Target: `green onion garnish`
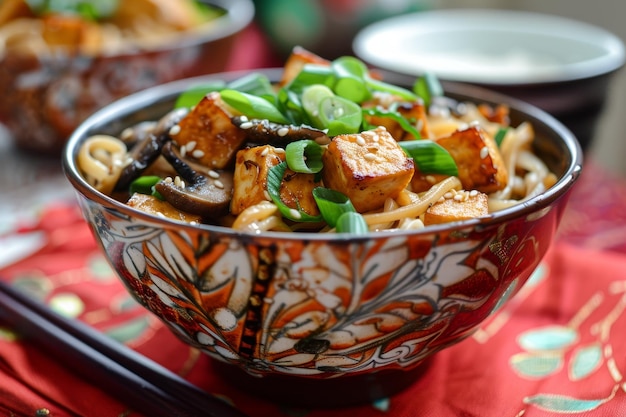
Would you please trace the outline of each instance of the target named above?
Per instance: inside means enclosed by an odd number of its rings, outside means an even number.
[[[407,101],[414,101],[418,99],[418,96],[411,91],[407,89],[378,80],[367,77],[366,81],[368,86],[372,91],[376,91],[385,92],[399,97]]]
[[[164,200],[160,193],[156,191],[155,186],[162,178],[158,176],[141,176],[136,179],[132,181],[129,187],[129,191],[130,195],[137,193],[151,195],[161,200]]]
[[[335,228],[338,218],[343,214],[349,212],[356,212],[356,211],[349,198],[342,193],[338,191],[322,187],[315,187],[312,193],[322,216],[328,225]]]
[[[328,129],[328,136],[335,136],[341,134],[357,133],[360,129],[363,118],[361,108],[358,104],[344,98],[337,96],[323,98],[319,106],[319,116],[325,129]]]
[[[325,126],[320,116],[319,110],[321,101],[328,97],[333,97],[334,95],[333,91],[326,85],[317,84],[305,88],[302,93],[301,101],[302,107],[306,113],[312,126],[324,130]]]
[[[96,1],[74,0],[25,0],[32,11],[36,14],[41,15],[53,13],[75,14],[85,19],[94,21],[106,18],[112,16],[118,8],[119,0],[102,0]]]
[[[285,116],[271,103],[267,100],[261,97],[231,89],[225,89],[220,92],[222,100],[227,104],[251,119],[266,119],[271,122],[283,124],[288,124],[289,122]]]
[[[275,95],[269,78],[265,75],[260,73],[251,73],[240,78],[234,80],[228,83],[228,88],[242,92],[258,96],[269,95]]]
[[[494,138],[495,142],[499,148],[508,131],[508,127],[501,127],[497,132]]]
[[[192,87],[182,93],[178,96],[174,106],[176,108],[191,108],[196,105],[209,93],[215,91],[220,91],[226,87],[226,83],[218,80],[211,83],[192,86]]]
[[[371,93],[366,83],[366,78],[368,71],[364,63],[358,59],[353,57],[346,56],[336,59],[331,63],[331,67],[335,76],[335,81],[333,85],[333,91],[339,96],[356,103],[361,103],[371,97]]]
[[[433,98],[438,97],[443,95],[443,89],[439,81],[435,75],[431,73],[427,72],[416,80],[413,87],[413,91],[420,97],[422,98],[426,106],[429,106],[431,103]]]
[[[286,162],[283,162],[269,169],[267,179],[267,190],[272,200],[280,212],[285,218],[298,222],[321,222],[324,218],[320,215],[316,216],[312,216],[301,210],[292,208],[288,206],[281,200],[280,193],[280,189],[284,174],[288,166]]]
[[[402,129],[411,134],[412,134],[415,139],[420,139],[421,135],[419,131],[404,117],[396,111],[386,110],[382,110],[378,108],[368,108],[362,110],[365,115],[384,117],[390,118],[397,122],[402,128]]]
[[[339,233],[364,234],[370,231],[364,217],[360,213],[356,212],[346,212],[341,215],[337,220],[336,227],[336,232]]]
[[[417,140],[402,141],[398,143],[408,156],[412,158],[421,172],[425,174],[440,174],[454,176],[458,176],[458,168],[455,161],[447,150],[440,145],[430,140],[423,139]]]
[[[295,172],[304,173],[317,173],[321,171],[323,167],[322,159],[323,149],[318,143],[312,140],[301,140],[287,144],[285,149],[286,155],[286,159],[289,169]]]

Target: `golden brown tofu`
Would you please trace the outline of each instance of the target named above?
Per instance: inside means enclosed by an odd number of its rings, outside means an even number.
[[[428,138],[430,134],[428,127],[428,122],[425,105],[420,102],[408,102],[404,101],[399,98],[386,93],[376,93],[372,98],[363,104],[363,108],[369,108],[380,107],[384,109],[389,108],[391,104],[399,103],[396,110],[420,133],[420,138]],[[380,116],[368,116],[364,117],[369,124],[376,126],[384,126],[397,141],[408,140],[415,139],[413,135],[405,131],[398,122],[391,118]]]
[[[312,216],[316,216],[320,214],[319,209],[312,193],[314,188],[322,185],[320,181],[315,181],[316,174],[297,173],[287,169],[281,183],[280,192],[281,201],[289,207],[295,209],[299,209]]]
[[[283,86],[289,84],[300,72],[306,64],[314,64],[328,66],[331,62],[301,47],[295,46],[286,61],[284,65],[282,77],[278,85]]]
[[[424,216],[424,225],[439,224],[470,219],[487,215],[488,213],[488,198],[486,194],[475,191],[451,191],[439,202],[430,207],[426,212]]]
[[[192,222],[201,223],[201,218],[200,216],[183,212],[175,208],[170,204],[151,195],[136,193],[135,192],[127,202],[128,205],[137,209],[157,216],[161,216],[176,220],[190,223]]]
[[[181,128],[176,132],[169,132],[181,148],[185,147],[186,155],[196,159],[202,164],[212,169],[223,169],[233,164],[236,153],[244,142],[246,137],[245,130],[239,128],[231,123],[232,115],[222,100],[218,92],[213,92],[206,95],[177,125]]]
[[[357,211],[365,212],[381,208],[387,198],[395,198],[408,184],[414,174],[414,161],[405,154],[396,141],[383,126],[373,130],[355,134],[339,135],[334,138],[323,155],[324,168],[322,172],[323,181],[325,186],[343,193],[349,197]]]
[[[230,207],[231,214],[237,215],[247,208],[261,202],[270,200],[267,190],[267,178],[269,170],[283,161],[285,157],[284,152],[277,152],[275,148],[269,145],[265,145],[251,148],[243,149],[237,152],[236,159],[233,182],[234,189]]]
[[[472,126],[466,129],[454,131],[451,135],[437,139],[436,142],[448,151],[457,164],[460,180],[464,189],[475,189],[488,194],[500,190],[506,186],[508,179],[508,174],[502,157],[494,139],[481,128],[477,126]]]

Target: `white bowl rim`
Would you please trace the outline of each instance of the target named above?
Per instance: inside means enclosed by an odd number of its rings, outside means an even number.
[[[620,38],[603,28],[587,23],[551,14],[513,10],[475,8],[443,9],[410,13],[389,18],[370,24],[357,33],[353,41],[353,48],[355,55],[372,65],[386,70],[409,75],[420,75],[426,72],[434,72],[441,79],[487,85],[520,85],[550,83],[572,81],[604,75],[615,71],[624,65],[626,56],[624,44]],[[431,35],[444,32],[451,29],[456,30],[479,30],[483,32],[491,32],[495,35],[505,33],[509,35],[533,35],[549,37],[574,43],[592,45],[604,51],[600,56],[560,66],[558,73],[532,70],[522,78],[516,73],[495,75],[489,71],[482,73],[464,73],[455,67],[439,68],[435,72],[427,59],[420,60],[418,54],[423,53],[417,46],[414,50],[402,49],[402,57],[399,53],[401,42],[423,35]]]

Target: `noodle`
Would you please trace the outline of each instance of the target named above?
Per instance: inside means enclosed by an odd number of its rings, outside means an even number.
[[[86,140],[79,152],[77,161],[87,181],[98,190],[106,194],[110,193],[113,189],[126,162],[127,156],[127,149],[125,144],[120,140],[114,137],[105,135],[95,135]]]

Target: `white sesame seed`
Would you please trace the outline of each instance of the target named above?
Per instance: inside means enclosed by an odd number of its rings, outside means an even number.
[[[461,193],[457,194],[452,198],[456,201],[462,201],[463,199],[463,194],[459,194]]]
[[[361,136],[357,136],[356,139],[356,143],[361,146],[367,145],[365,139]]]
[[[376,155],[372,153],[368,153],[364,155],[364,159],[365,159],[369,161],[374,161],[376,159]]]
[[[426,181],[431,185],[436,183],[436,180],[434,176],[430,175],[426,175],[425,178]]]
[[[281,137],[282,137],[286,136],[289,132],[289,128],[285,127],[283,127],[278,129],[277,134]]]
[[[249,129],[253,127],[253,124],[251,122],[247,121],[242,123],[241,123],[239,127],[242,129]]]
[[[480,122],[478,120],[474,120],[469,122],[469,126],[473,127],[480,126]]]
[[[183,147],[188,151],[190,152],[194,150],[197,144],[197,142],[195,141],[190,141]]]
[[[471,196],[469,197],[474,197],[478,195],[479,192],[476,190],[471,190],[469,194]]]
[[[450,199],[454,197],[454,194],[451,192],[447,192],[442,196],[446,199]]]
[[[192,156],[195,158],[201,158],[205,155],[204,151],[200,150],[201,149],[197,149],[192,152]]]
[[[290,215],[295,219],[300,219],[301,217],[301,213],[295,209],[293,209],[293,208],[289,210]]]
[[[168,176],[168,178],[167,176],[164,180],[165,183],[171,183],[173,182],[172,178]]]
[[[489,154],[489,150],[487,146],[484,146],[480,151],[480,158],[482,159],[486,158]]]
[[[187,152],[187,150],[185,146],[184,146],[180,148],[181,156],[182,157],[184,158],[186,156]]]
[[[285,149],[283,148],[274,148],[274,153],[280,154],[284,154],[285,153]]]
[[[243,122],[247,122],[248,120],[247,116],[243,115],[241,116],[240,117],[240,121]]]
[[[181,129],[181,127],[177,124],[175,125],[173,125],[169,130],[169,134],[170,136],[174,136],[180,133]]]
[[[262,150],[261,155],[262,157],[267,156],[269,152],[269,148],[267,147],[266,147]]]
[[[215,179],[214,184],[217,188],[224,189],[224,185],[220,180],[216,180]]]
[[[220,178],[220,174],[217,172],[213,170],[209,170],[208,174],[210,178],[216,179]]]
[[[161,212],[156,212],[155,214],[159,217],[163,218],[167,217]]]

